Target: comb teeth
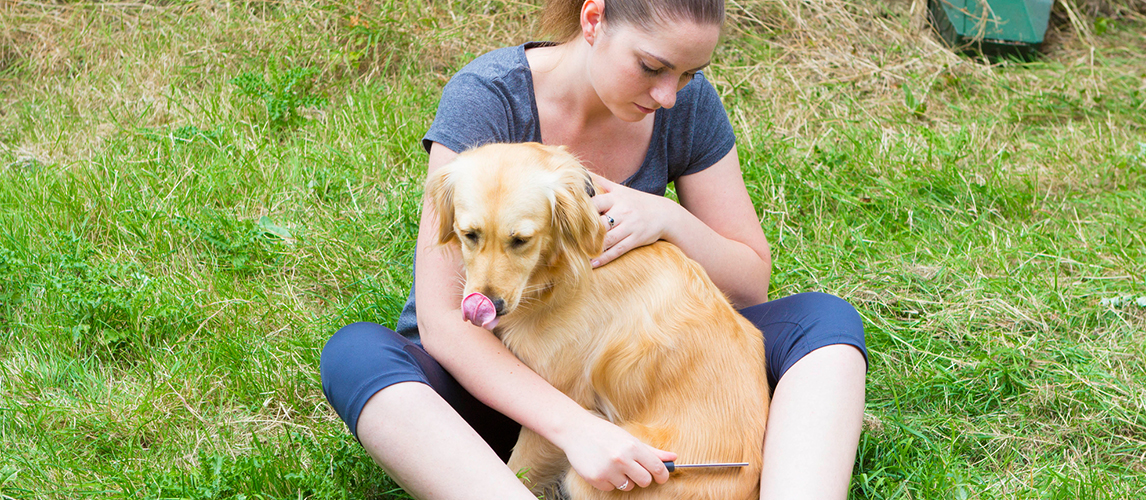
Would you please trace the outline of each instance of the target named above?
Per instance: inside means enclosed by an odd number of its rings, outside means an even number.
[[[675,467],[680,468],[702,468],[725,467],[741,467],[748,466],[748,463],[712,463],[710,464],[676,464]]]
[[[750,464],[745,462],[737,463],[718,463],[696,464],[676,464],[672,461],[663,462],[669,472],[673,472],[678,468],[725,468],[744,467]]]

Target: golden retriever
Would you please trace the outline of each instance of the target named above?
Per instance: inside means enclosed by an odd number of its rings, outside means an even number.
[[[465,152],[427,178],[426,191],[439,218],[440,244],[459,242],[465,269],[464,296],[480,292],[495,306],[497,318],[484,321],[516,356],[552,384],[587,409],[620,426],[645,443],[678,454],[678,463],[749,462],[742,468],[677,469],[665,484],[608,493],[595,489],[572,471],[562,451],[537,434],[523,428],[508,465],[515,471],[524,470],[535,494],[563,485],[570,498],[577,500],[618,498],[739,500],[758,497],[762,446],[769,402],[762,333],[736,311],[699,265],[673,245],[662,241],[630,251],[607,265],[592,270],[589,260],[601,253],[605,230],[590,198],[594,188],[590,175],[566,149],[534,144],[492,144]]]

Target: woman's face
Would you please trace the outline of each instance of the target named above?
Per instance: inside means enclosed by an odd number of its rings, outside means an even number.
[[[599,24],[592,43],[591,56],[588,69],[590,81],[605,106],[618,118],[631,122],[640,121],[661,107],[670,108],[675,104],[676,93],[688,83],[696,72],[708,64],[718,41],[720,33],[719,25],[698,24],[688,21],[664,21],[655,32],[648,32],[632,26]]]

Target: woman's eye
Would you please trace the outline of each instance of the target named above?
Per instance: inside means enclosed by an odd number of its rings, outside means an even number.
[[[642,70],[646,73],[652,75],[657,75],[661,73],[662,69],[654,69],[646,65],[643,61],[638,63]]]

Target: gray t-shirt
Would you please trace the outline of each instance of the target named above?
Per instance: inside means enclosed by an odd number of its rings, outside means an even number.
[[[545,42],[531,42],[522,45],[495,50],[478,57],[455,75],[445,86],[435,120],[422,140],[427,153],[434,141],[458,153],[489,143],[542,142],[531,73],[525,53],[528,48],[540,46]],[[639,170],[621,183],[629,187],[662,196],[669,183],[681,176],[699,172],[723,159],[735,145],[735,135],[715,88],[698,72],[691,82],[679,91],[675,105],[670,109],[660,108],[655,112],[653,132],[645,158]],[[397,332],[415,341],[419,341],[413,288],[396,326]]]

